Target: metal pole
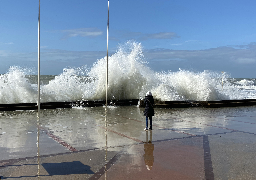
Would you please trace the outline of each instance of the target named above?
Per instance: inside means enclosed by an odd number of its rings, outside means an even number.
[[[37,132],[37,155],[38,171],[37,176],[40,180],[40,150],[39,146],[40,130],[40,0],[39,1],[39,5],[38,22],[38,99],[37,106],[38,104],[37,121],[37,129],[38,127]]]
[[[105,115],[105,137],[106,141],[105,144],[106,142],[105,149],[105,180],[107,179],[107,152],[108,148],[107,143],[107,125],[108,127],[107,122],[107,103],[108,97],[107,99],[108,95],[108,45],[109,29],[109,0],[108,1],[108,14],[107,29],[107,57],[106,62],[107,60],[106,65],[106,100]]]
[[[106,70],[106,108],[107,106],[107,101],[108,97],[107,99],[108,95],[108,46],[109,32],[109,0],[108,1],[108,15],[107,30],[107,55]]]
[[[37,101],[38,109],[38,114],[40,110],[40,0],[39,1],[39,7],[38,22],[38,103]]]

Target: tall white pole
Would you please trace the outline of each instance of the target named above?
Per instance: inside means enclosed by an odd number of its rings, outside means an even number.
[[[38,109],[38,114],[40,110],[40,0],[39,1],[39,7],[38,22],[38,103],[37,101]]]
[[[39,126],[40,128],[40,0],[39,1],[39,5],[38,22],[38,99],[37,106],[38,104],[37,120],[37,128],[38,126],[37,133],[37,159],[38,167],[38,171],[37,175],[39,179],[40,177],[40,149],[39,142],[40,130]]]
[[[108,45],[109,29],[109,0],[108,1],[108,14],[107,29],[107,57],[106,62],[107,60],[106,65],[106,100],[105,115],[105,136],[106,140],[105,153],[105,179],[107,179],[107,152],[108,148],[107,145],[107,103],[108,97],[107,99],[108,95]]]
[[[107,55],[106,70],[106,108],[107,106],[107,101],[108,97],[107,99],[108,95],[108,46],[109,32],[109,0],[108,1],[108,14],[107,29]]]

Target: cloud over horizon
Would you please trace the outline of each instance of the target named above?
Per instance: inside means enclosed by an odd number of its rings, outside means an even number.
[[[154,67],[158,67],[157,70],[176,70],[180,68],[199,71],[207,70],[220,71],[225,71],[230,73],[236,77],[243,77],[248,76],[256,78],[255,66],[256,66],[256,43],[251,43],[241,49],[232,47],[224,47],[212,48],[204,50],[179,50],[161,49],[145,50],[145,59],[152,63]]]
[[[206,70],[219,71],[224,71],[230,73],[234,77],[240,77],[244,78],[247,77],[256,78],[256,73],[255,69],[256,65],[256,43],[251,43],[245,46],[229,47],[220,47],[201,50],[182,50],[160,49],[144,49],[143,53],[146,61],[148,61],[148,66],[155,71],[177,71],[179,68],[194,71],[202,71]],[[54,49],[44,49],[41,53],[42,72],[45,74],[58,74],[62,72],[63,68],[68,67],[78,67],[86,65],[89,67],[99,59],[106,57],[106,51],[74,51]],[[6,51],[0,50],[0,59],[3,64],[0,68],[0,73],[5,73],[10,66],[19,65],[17,66],[37,67],[37,52],[25,53],[7,53]],[[114,52],[109,52],[110,55],[116,52]]]

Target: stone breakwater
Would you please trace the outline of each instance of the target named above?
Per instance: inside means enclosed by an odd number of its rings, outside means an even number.
[[[214,108],[229,107],[248,106],[252,106],[256,105],[256,99],[245,99],[241,100],[231,100],[209,101],[160,101],[156,100],[155,103],[154,107],[157,108],[182,108],[199,107]],[[106,102],[102,100],[97,100],[99,101],[86,101],[64,102],[45,102],[40,104],[40,108],[43,109],[70,108],[75,107],[92,107],[105,106]],[[26,110],[34,110],[38,109],[37,103],[19,103],[15,104],[0,104],[0,111],[5,111]],[[113,106],[125,106],[136,105],[140,107],[144,107],[144,102],[143,100],[135,99],[131,99],[127,100],[110,100],[108,101],[108,105]]]

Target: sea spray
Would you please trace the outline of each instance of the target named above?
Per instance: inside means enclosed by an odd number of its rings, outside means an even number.
[[[130,41],[126,43],[126,46],[120,46],[117,52],[110,57],[109,59],[108,90],[108,99],[138,99],[143,91],[146,92],[145,88],[149,84],[151,76],[154,74],[148,67],[144,65],[143,59],[142,46],[138,43]],[[95,93],[93,99],[105,99],[105,88],[106,80],[105,82],[106,70],[106,57],[97,61],[92,68],[88,75],[95,78],[94,87],[95,85]]]
[[[16,66],[12,66],[14,67],[10,67],[9,71],[6,74],[0,75],[0,103],[7,103],[5,104],[12,103],[30,103],[35,102],[35,100],[37,96],[37,91],[29,81],[26,77],[27,73],[31,72],[30,71],[29,69],[22,69]]]
[[[64,68],[63,73],[57,76],[53,80],[49,81],[49,84],[42,86],[42,101],[44,102],[65,101],[71,101],[82,100],[83,98],[84,93],[88,94],[88,90],[89,86],[87,85],[91,82],[90,78],[85,76],[86,72],[86,67],[81,67],[83,68]]]
[[[200,72],[194,72],[186,70],[180,70],[176,72],[169,71],[165,72],[156,72],[149,68],[144,58],[142,44],[129,40],[126,44],[120,45],[116,52],[109,57],[109,68],[108,99],[135,99],[144,98],[146,92],[151,91],[155,99],[163,101],[182,100],[202,101],[221,100],[255,98],[256,87],[254,81],[250,80],[245,80],[235,81],[226,73],[206,71]],[[97,60],[91,68],[84,67],[76,68],[65,68],[61,74],[50,79],[48,83],[41,83],[41,102],[69,101],[90,100],[105,100],[106,78],[106,56],[104,58]],[[0,103],[18,103],[37,102],[37,82],[29,81],[31,70],[15,67],[11,67],[7,73],[0,76]]]
[[[220,74],[212,72],[206,71],[197,73],[180,69],[178,72],[166,72],[156,73],[158,78],[161,83],[157,88],[153,89],[154,94],[156,94],[156,98],[162,100],[170,101],[171,100],[187,100],[206,101],[213,100],[228,99],[229,97],[222,93],[224,92],[220,90]]]

